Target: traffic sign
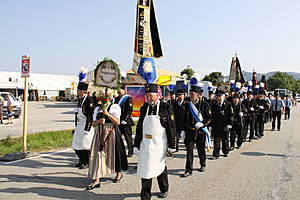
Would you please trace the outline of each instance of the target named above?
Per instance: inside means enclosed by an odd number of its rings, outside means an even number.
[[[21,77],[29,77],[30,71],[30,56],[26,55],[24,56],[22,56],[22,60],[21,73]]]

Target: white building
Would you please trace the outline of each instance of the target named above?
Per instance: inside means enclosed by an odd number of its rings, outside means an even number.
[[[29,94],[34,96],[36,100],[38,96],[41,100],[46,98],[48,99],[55,98],[61,96],[65,96],[66,88],[71,88],[75,89],[78,81],[78,76],[65,75],[47,74],[34,73],[30,73],[30,77],[27,80],[28,84]],[[0,71],[0,91],[7,91],[12,92],[16,96],[22,95],[24,90],[24,78],[21,78],[21,72],[14,72]]]

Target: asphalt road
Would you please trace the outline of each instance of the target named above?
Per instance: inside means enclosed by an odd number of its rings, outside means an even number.
[[[75,107],[75,103],[67,102],[29,102],[28,109],[28,134],[32,133],[44,131],[61,130],[74,128],[74,115],[73,108]],[[6,124],[0,125],[0,139],[9,136],[23,136],[23,112],[19,119],[15,119],[13,124]],[[8,122],[4,119],[4,123]]]
[[[192,177],[182,178],[179,176],[184,172],[185,158],[185,152],[182,145],[180,152],[176,153],[174,158],[169,159],[167,163],[168,167],[170,188],[169,200],[197,200],[201,199],[210,200],[267,200],[271,199],[296,200],[300,200],[300,139],[299,128],[300,106],[297,108],[292,109],[292,115],[289,121],[283,121],[283,125],[280,132],[276,131],[275,132],[267,131],[271,128],[269,123],[266,128],[265,137],[262,139],[247,143],[239,150],[235,150],[226,158],[221,156],[219,160],[208,160],[206,172],[202,173],[198,172],[199,166],[199,161],[197,157],[194,162],[195,170]],[[104,179],[101,188],[90,191],[84,191],[85,186],[89,183],[87,176],[87,170],[80,170],[73,167],[76,162],[75,156],[72,150],[64,151],[12,163],[0,163],[0,199],[73,199],[77,200],[86,199],[120,200],[121,199],[139,199],[139,194],[141,187],[140,179],[135,174],[136,157],[130,158],[130,169],[124,174],[124,178],[117,184],[113,183],[109,178]],[[153,199],[157,199],[157,195],[159,191],[156,179],[153,183]],[[211,151],[207,155],[211,156]]]

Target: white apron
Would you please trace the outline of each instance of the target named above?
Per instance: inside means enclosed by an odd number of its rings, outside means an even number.
[[[149,107],[148,106],[145,118],[143,122],[143,138],[140,147],[140,151],[138,156],[138,160],[137,175],[141,178],[150,179],[159,176],[165,169],[166,160],[167,152],[167,141],[166,130],[161,125],[159,115],[158,116],[159,110],[159,102],[158,102],[156,115],[148,115]]]
[[[91,148],[91,144],[93,139],[94,133],[94,129],[92,126],[89,132],[84,130],[86,123],[86,116],[83,114],[82,109],[83,104],[87,97],[87,95],[85,96],[80,108],[78,110],[77,119],[78,117],[77,126],[75,129],[75,130],[72,143],[72,148],[76,150],[90,150]]]

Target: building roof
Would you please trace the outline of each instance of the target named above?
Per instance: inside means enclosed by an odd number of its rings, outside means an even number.
[[[47,90],[64,90],[67,88],[71,88],[72,86],[72,82],[78,82],[78,78],[77,76],[65,75],[47,74],[35,73],[30,73],[30,77],[27,80],[30,89]],[[14,72],[0,71],[0,88],[16,88],[23,89],[24,87],[24,78],[21,78],[21,73],[19,72]],[[9,78],[11,78],[11,81],[9,81]]]

